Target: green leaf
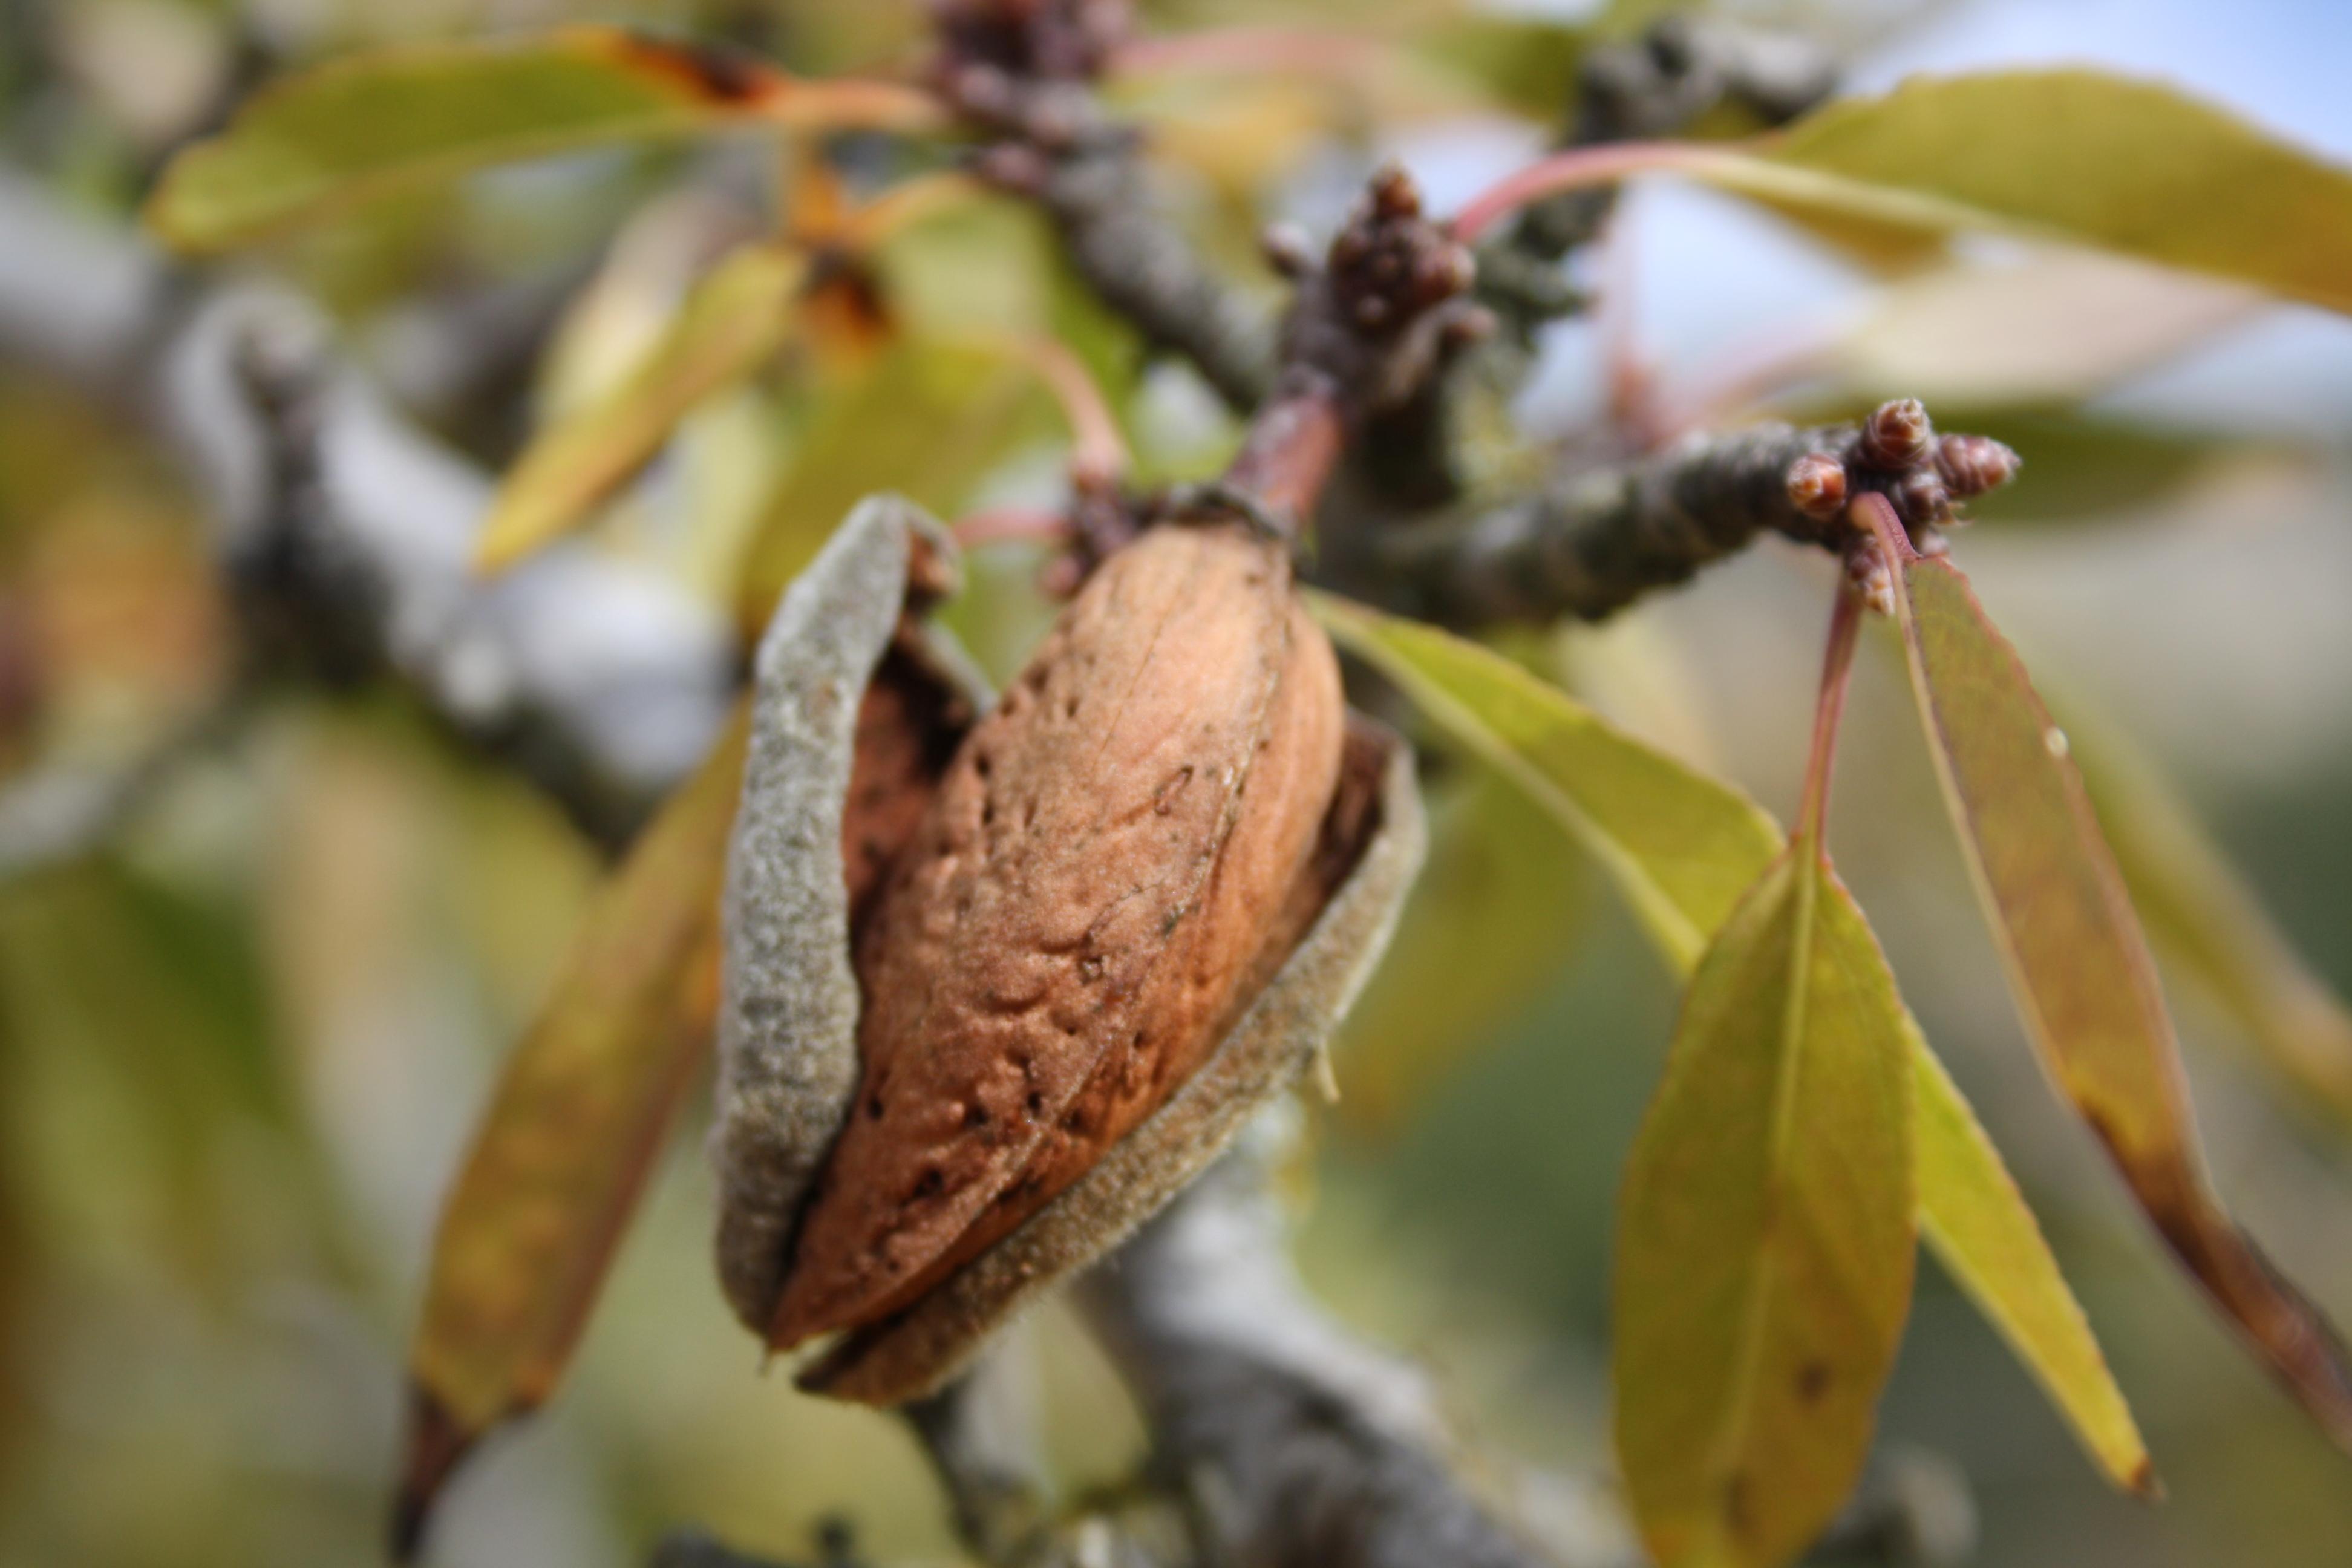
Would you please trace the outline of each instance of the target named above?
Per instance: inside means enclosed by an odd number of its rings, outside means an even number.
[[[1028,413],[1046,407],[1033,372],[1002,347],[909,339],[890,348],[867,366],[845,373],[839,384],[820,390],[818,406],[796,448],[797,455],[764,507],[743,575],[740,609],[746,626],[763,626],[778,597],[856,504],[870,493],[895,492],[940,515],[955,516],[972,485],[1007,455]]]
[[[1328,595],[1311,594],[1309,606],[1336,639],[1387,675],[1440,726],[1512,780],[1580,840],[1612,873],[1654,939],[1679,970],[1691,965],[1747,888],[1780,847],[1780,833],[1769,816],[1730,786],[1706,777],[1621,731],[1556,689],[1496,653],[1433,627],[1381,613]]]
[[[520,41],[432,44],[383,49],[326,65],[263,89],[242,108],[224,132],[184,150],[168,166],[148,206],[148,220],[169,242],[186,252],[218,250],[328,216],[370,200],[498,163],[628,141],[682,136],[753,121],[788,128],[917,127],[938,118],[930,99],[913,89],[876,81],[803,82],[751,59],[600,26],[578,26]]]
[[[1559,122],[1572,102],[1578,69],[1591,38],[1584,29],[1550,18],[1477,9],[1452,16],[1419,41],[1418,48],[1428,58],[1476,82],[1501,108],[1549,124]]]
[[[1704,173],[1726,184],[1789,201],[1928,229],[1994,228],[2087,245],[2242,282],[2332,309],[2352,310],[2352,174],[2287,145],[2243,120],[2162,86],[2083,69],[2053,69],[1913,79],[1883,97],[1831,102],[1748,156],[1720,160]]]
[[[397,1532],[412,1542],[436,1493],[462,1454],[493,1424],[542,1404],[567,1365],[647,1177],[709,1044],[718,1002],[719,904],[748,730],[740,710],[709,757],[646,827],[588,910],[544,1009],[509,1060],[436,1228],[427,1291],[410,1358],[416,1411]]]
[[[2159,954],[2201,987],[2270,1067],[2352,1131],[2352,1014],[2305,963],[2156,766],[2112,732],[2101,732],[2087,745],[2084,728],[2069,720],[2070,747],[2125,881]]]
[[[782,346],[793,323],[793,306],[809,269],[805,257],[787,247],[762,244],[743,247],[724,258],[698,286],[638,368],[608,394],[536,436],[502,483],[476,546],[477,569],[499,572],[566,532],[660,450],[678,421],[700,401],[746,377]]]
[[[2145,940],[2062,733],[2050,721],[2016,654],[1986,616],[1965,577],[1946,560],[1914,557],[1883,507],[1875,522],[1889,556],[1904,560],[1896,599],[1912,679],[1940,779],[2025,1025],[2063,1090],[2103,1142],[2139,1203],[2178,1257],[2315,1419],[2342,1445],[2352,1448],[2352,1358],[2318,1310],[2276,1272],[2230,1219],[2212,1190],[2193,1121],[2173,1031]]]
[[[1892,1366],[1907,1311],[1915,1257],[1912,1079],[1903,1009],[1885,963],[1861,915],[1811,842],[1801,840],[1774,863],[1720,931],[1694,974],[1663,1082],[1628,1164],[1622,1204],[1614,1305],[1617,1451],[1633,1514],[1659,1563],[1770,1568],[1800,1554],[1836,1513],[1865,1461],[1877,1396]]]
[[[1448,1071],[1505,1024],[1551,978],[1582,920],[1585,875],[1578,851],[1521,790],[1474,758],[1464,758],[1454,776],[1429,791],[1430,848],[1387,953],[1343,1024],[1335,1055],[1345,1064],[1344,1091],[1336,1112],[1359,1128],[1387,1129],[1408,1118]]]
[[[1439,631],[1320,594],[1308,603],[1338,639],[1381,668],[1466,748],[1484,756],[1518,758],[1500,770],[1580,837],[1613,847],[1600,860],[1637,910],[1680,910],[1679,917],[1647,922],[1669,963],[1686,972],[1730,910],[1689,894],[1684,855],[1667,834],[1663,854],[1652,813],[1666,808],[1691,843],[1712,846],[1721,877],[1756,879],[1784,852],[1780,831],[1751,801],[1604,726],[1572,700],[1498,655]],[[2083,1320],[2032,1218],[1991,1145],[1977,1133],[1969,1148],[1950,1147],[1955,1123],[1973,1130],[1976,1122],[1906,1013],[1904,1024],[1916,1077],[1949,1089],[1941,1122],[1922,1116],[1919,1179],[1923,1215],[1949,1265],[2031,1367],[2054,1369],[2065,1381],[2053,1394],[2096,1461],[2113,1475],[2114,1426],[2106,1413],[2124,1403],[2094,1351],[2084,1357],[2075,1334]],[[1646,795],[1639,787],[1567,789],[1596,784],[1591,776],[1555,781],[1545,767],[1572,764],[1596,775],[1622,765],[1627,779],[1652,782],[1671,775],[1680,782]],[[1556,733],[1580,739],[1574,751],[1528,749],[1513,737]],[[1639,765],[1623,764],[1628,750],[1646,753]],[[1685,947],[1680,934],[1695,928],[1700,940]]]
[[[2000,1333],[2071,1425],[2088,1454],[2111,1480],[2126,1490],[2151,1497],[2160,1491],[2142,1438],[2083,1313],[2024,1199],[1973,1112],[1906,1013],[1904,1020],[1914,1071],[1917,1178],[1922,1233],[1946,1269]]]
[[[1991,437],[2031,457],[2009,483],[1966,503],[1970,520],[1989,524],[2121,523],[2177,496],[2227,458],[2250,456],[2246,440],[2162,429],[2071,410],[2011,407],[1954,411],[1952,426]]]

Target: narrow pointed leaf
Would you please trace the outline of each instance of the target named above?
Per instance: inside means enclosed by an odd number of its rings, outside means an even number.
[[[1916,1102],[1915,1135],[1921,1230],[1941,1264],[2000,1332],[2070,1424],[2088,1455],[2117,1487],[2148,1497],[2159,1490],[2144,1442],[2084,1317],[2022,1195],[1969,1106],[1906,1014]]]
[[[608,394],[536,436],[502,483],[477,544],[476,567],[488,573],[501,570],[578,525],[593,507],[639,470],[663,446],[678,422],[701,400],[745,378],[782,346],[793,322],[793,306],[808,270],[805,257],[782,247],[753,244],[727,256],[693,291],[667,331],[638,368]]]
[[[2275,1271],[2228,1216],[2213,1192],[2193,1121],[2173,1031],[2146,942],[2061,731],[2051,722],[2018,658],[1984,613],[1965,577],[1946,560],[1913,557],[1882,516],[1884,546],[1905,562],[1896,599],[1914,685],[1945,793],[2026,1026],[2057,1082],[2105,1144],[2140,1205],[2178,1257],[2316,1421],[2342,1445],[2352,1448],[2352,1356],[2319,1311]]]
[[[1801,840],[1776,860],[1717,934],[1693,977],[1663,1082],[1627,1166],[1618,1246],[1614,1315],[1617,1451],[1632,1510],[1653,1555],[1664,1567],[1769,1568],[1794,1560],[1837,1513],[1865,1461],[1877,1397],[1893,1363],[1907,1312],[1916,1250],[1910,1054],[1895,984],[1860,913],[1811,844]]]
[[[1625,748],[1646,752],[1635,780],[1678,773],[1683,781],[1662,795],[1674,802],[1688,843],[1710,846],[1723,877],[1755,880],[1783,850],[1779,827],[1747,798],[1607,728],[1571,699],[1496,654],[1441,632],[1323,595],[1311,603],[1336,637],[1391,674],[1427,712],[1467,747],[1490,759],[1514,751],[1512,735],[1545,732],[1528,714],[1549,715],[1560,731],[1581,738],[1581,748],[1567,756],[1539,752],[1502,771],[1580,837],[1618,847],[1599,859],[1637,910],[1682,910],[1679,921],[1653,919],[1648,927],[1671,965],[1686,973],[1730,910],[1690,895],[1681,846],[1667,842],[1664,858],[1650,852],[1661,840],[1639,821],[1654,804],[1637,789],[1587,789],[1572,799],[1544,772],[1545,756],[1603,773]],[[2097,1463],[2125,1479],[2111,1461],[2124,1451],[2111,1414],[2124,1405],[2094,1347],[2084,1355],[2076,1332],[2083,1317],[1996,1150],[1979,1132],[1968,1149],[1948,1147],[1958,1117],[1969,1129],[1975,1121],[1953,1087],[1942,1124],[1922,1122],[1919,1180],[1922,1211],[1944,1258],[2031,1368],[2053,1368],[2065,1385],[2053,1394]],[[1949,1085],[1906,1012],[1916,1076]],[[1523,715],[1516,730],[1498,729],[1484,716],[1491,710]],[[1685,946],[1679,934],[1696,927],[1699,941]]]
[[[149,221],[169,242],[186,251],[219,250],[345,211],[370,200],[499,163],[628,141],[675,137],[756,122],[803,128],[920,126],[937,120],[933,100],[917,89],[881,81],[802,81],[750,58],[646,37],[617,28],[583,26],[521,41],[442,43],[386,48],[323,66],[263,89],[240,110],[225,132],[184,150],[167,168],[148,209]]]
[[[1387,1131],[1405,1122],[1470,1050],[1508,1025],[1552,979],[1584,918],[1586,873],[1582,856],[1527,795],[1481,763],[1465,758],[1457,777],[1432,796],[1428,859],[1413,886],[1391,950],[1343,1025],[1335,1055],[1347,1064],[1337,1115],[1356,1127]]]
[[[996,345],[908,339],[893,344],[869,365],[845,372],[823,395],[787,470],[763,505],[744,571],[740,611],[746,626],[763,626],[785,586],[814,556],[844,515],[867,494],[890,490],[941,515],[954,516],[973,483],[1007,454],[1027,415],[1045,406],[1032,374]]]
[[[426,1296],[410,1361],[417,1416],[395,1533],[412,1545],[435,1493],[464,1450],[495,1422],[532,1409],[547,1397],[567,1364],[651,1167],[671,1128],[685,1088],[706,1056],[717,1010],[718,907],[742,763],[746,728],[740,713],[702,768],[664,807],[591,905],[541,1015],[509,1059],[439,1222]]]
[[[1679,970],[1691,965],[1747,888],[1780,848],[1780,834],[1769,816],[1733,788],[1702,775],[1618,730],[1566,695],[1499,655],[1432,626],[1386,615],[1331,595],[1315,595],[1309,605],[1334,637],[1393,679],[1436,723],[1513,780],[1580,839],[1614,877],[1649,931]]]
[[[1910,80],[1882,97],[1835,100],[1761,145],[1760,157],[1730,156],[1703,172],[1727,184],[1785,201],[1927,229],[1999,229],[2087,245],[2242,282],[2332,309],[2352,310],[2352,173],[2308,154],[2231,113],[2163,86],[2085,69],[2038,69]]]
[[[2198,983],[2272,1069],[2333,1116],[2340,1127],[2352,1131],[2352,1014],[2305,963],[2235,869],[2160,773],[2116,736],[2101,734],[2088,746],[2079,730],[2070,727],[2071,747],[2123,878],[2157,951],[2176,973]]]

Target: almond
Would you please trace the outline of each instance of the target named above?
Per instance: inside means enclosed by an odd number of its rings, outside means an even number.
[[[884,1318],[911,1302],[1046,1204],[1176,1089],[1219,1040],[1274,967],[1293,891],[1316,845],[1338,776],[1345,710],[1330,645],[1297,606],[1282,546],[1237,524],[1158,528],[1114,556],[1090,580],[997,710],[967,736],[858,933],[860,1086],[802,1217],[771,1339],[779,1345]]]

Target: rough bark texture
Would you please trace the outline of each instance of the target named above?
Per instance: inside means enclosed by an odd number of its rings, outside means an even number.
[[[1538,1568],[1547,1554],[1457,1484],[1446,1458],[1447,1443],[1423,1379],[1342,1331],[1314,1305],[1285,1257],[1285,1218],[1265,1186],[1265,1168],[1245,1152],[1238,1153],[1140,1234],[1122,1253],[1120,1267],[1089,1276],[1085,1300],[1104,1340],[1139,1394],[1155,1439],[1155,1467],[1190,1489],[1205,1561],[1344,1568]]]
[[[303,640],[296,668],[327,667],[348,680],[354,657],[399,677],[464,740],[541,785],[604,847],[617,850],[665,791],[693,767],[717,732],[730,697],[732,657],[725,625],[677,585],[573,543],[556,547],[491,583],[473,573],[470,552],[491,491],[489,479],[406,420],[334,352],[332,331],[316,309],[282,289],[251,283],[211,283],[173,268],[139,235],[90,222],[16,170],[0,165],[0,361],[54,376],[145,426],[188,475],[212,514],[226,570],[245,586],[241,606],[270,641]]]
[[[1728,434],[1695,434],[1659,453],[1627,463],[1566,472],[1545,489],[1457,521],[1398,530],[1381,542],[1378,595],[1409,614],[1460,628],[1605,617],[1647,594],[1681,584],[1706,566],[1743,550],[1761,532],[1842,552],[1860,537],[1843,513],[1845,500],[1865,493],[1884,494],[1923,551],[1940,549],[1937,529],[1955,522],[1951,503],[2005,483],[2017,468],[2016,455],[1987,437],[1960,435],[1935,438],[1918,405],[1904,399],[1855,425],[1806,427],[1768,422]],[[1916,447],[1885,452],[1871,437],[1895,413],[1920,425]]]

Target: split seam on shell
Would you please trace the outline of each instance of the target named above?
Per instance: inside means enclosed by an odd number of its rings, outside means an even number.
[[[998,720],[980,733],[936,723],[944,708],[876,704],[908,681],[909,574],[944,541],[918,510],[887,498],[864,503],[784,597],[758,658],[751,752],[730,860],[718,1159],[721,1281],[739,1318],[765,1333],[800,1265],[813,1211],[843,1194],[898,1234],[896,1165],[929,1160],[940,1117],[969,1110],[959,1071],[991,1072],[991,1047],[960,1026],[940,1034],[926,994],[945,981],[927,942],[961,931],[982,995],[995,984],[996,956],[1074,921],[1085,935],[1039,972],[1069,993],[1056,1029],[1081,1028],[1050,1116],[1013,1117],[979,1143],[982,1206],[920,1253],[883,1310],[857,1317],[804,1383],[833,1396],[892,1405],[938,1389],[1016,1309],[1114,1247],[1212,1163],[1248,1116],[1313,1063],[1384,945],[1421,857],[1423,828],[1409,751],[1391,734],[1342,713],[1328,645],[1296,603],[1282,558],[1195,536],[1133,552],[1144,591],[1203,604],[1120,659],[1118,605],[1087,641],[1050,638]],[[839,1162],[845,1126],[876,1085],[872,1004],[924,1020],[894,1050],[939,1079],[909,1102],[913,1143],[874,1169]],[[974,838],[957,813],[982,821],[989,738],[1025,754],[1026,787],[1066,793],[1067,823],[1022,822],[1027,838]],[[877,843],[860,835],[895,722],[927,714],[952,756],[915,773]],[[1103,892],[1129,874],[1149,887],[1153,865],[1183,870],[1139,927],[1109,938],[1088,973]],[[1060,699],[1093,691],[1123,715],[1128,697],[1149,690],[1127,753],[1090,745]],[[1135,866],[1089,881],[1087,834],[1129,819],[1138,789],[1145,834]],[[1172,819],[1158,807],[1163,763],[1179,757],[1213,770],[1219,795]],[[960,853],[1005,908],[982,924],[951,899]],[[1234,698],[1237,658],[1275,694],[1219,718]],[[1171,1034],[1151,1054],[1100,1048],[1139,1025]],[[1202,583],[1148,575],[1198,553],[1213,563]],[[1081,869],[1029,888],[1031,851]],[[982,701],[929,658],[915,661],[919,676]],[[868,971],[863,940],[906,972]],[[887,874],[883,892],[856,892],[859,874]],[[1057,716],[1023,735],[1018,710]]]
[[[793,1227],[824,1156],[845,1116],[859,1071],[856,1044],[860,1001],[851,961],[851,921],[842,844],[862,698],[898,635],[919,551],[951,565],[955,549],[940,525],[909,501],[886,495],[863,501],[784,595],[761,641],[755,663],[752,725],[740,812],[730,845],[725,901],[726,956],[719,1036],[719,1074],[713,1151],[719,1181],[719,1266],[722,1289],[739,1319],[763,1332],[780,1288]],[[958,682],[977,708],[985,700],[975,677]],[[959,657],[943,647],[937,663],[953,672]]]
[[[1367,837],[1304,939],[1203,1064],[1169,1100],[1054,1201],[898,1317],[849,1335],[802,1375],[802,1386],[834,1396],[875,1405],[894,1405],[935,1392],[965,1366],[996,1327],[1132,1234],[1221,1155],[1254,1113],[1299,1079],[1341,1021],[1385,949],[1425,851],[1426,829],[1410,748],[1386,729],[1357,717],[1351,722],[1348,765],[1359,785],[1374,794]]]

